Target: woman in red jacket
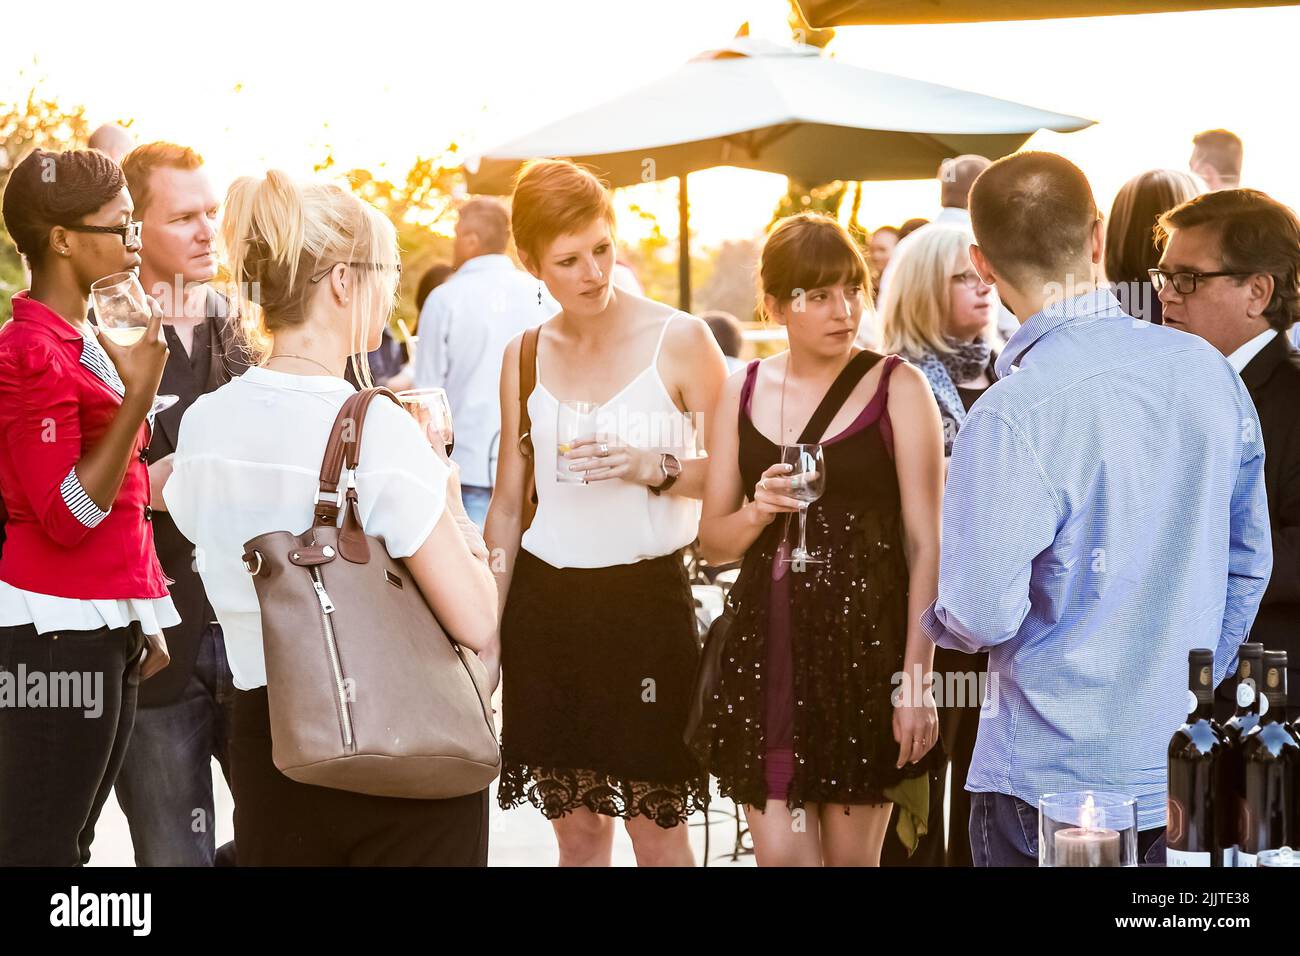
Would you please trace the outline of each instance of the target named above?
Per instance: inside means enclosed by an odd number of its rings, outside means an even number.
[[[32,270],[31,289],[13,296],[13,319],[0,332],[0,491],[8,516],[5,547],[0,560],[0,865],[80,865],[87,862],[95,823],[119,768],[134,719],[137,683],[168,663],[161,629],[179,622],[152,544],[149,476],[145,454],[150,435],[149,414],[167,356],[156,304],[145,336],[128,348],[100,339],[86,317],[90,284],[102,276],[138,267],[140,235],[123,175],[117,164],[98,151],[36,152],[16,166],[2,197],[5,226]]]

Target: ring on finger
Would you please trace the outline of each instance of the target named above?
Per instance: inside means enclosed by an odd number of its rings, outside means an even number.
[[[609,444],[601,442],[598,447],[598,456],[603,457],[608,456],[609,452]]]

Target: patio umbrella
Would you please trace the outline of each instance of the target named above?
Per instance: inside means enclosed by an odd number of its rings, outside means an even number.
[[[505,193],[520,162],[533,158],[563,157],[595,167],[613,187],[677,177],[679,186],[681,309],[690,308],[687,175],[691,172],[719,165],[782,173],[808,185],[838,180],[890,180],[933,176],[943,159],[967,152],[996,158],[1016,150],[1038,129],[1071,132],[1092,125],[1093,121],[838,62],[808,45],[785,46],[740,36],[723,48],[703,53],[667,75],[647,85],[553,123],[473,157],[465,165],[472,193]]]
[[[815,28],[873,24],[910,24],[1017,20],[1101,16],[1194,10],[1295,5],[1264,0],[1000,0],[995,5],[983,0],[797,0],[809,25]]]

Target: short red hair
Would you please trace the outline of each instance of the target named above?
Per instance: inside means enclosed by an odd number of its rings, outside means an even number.
[[[134,205],[134,215],[137,219],[141,217],[150,199],[150,181],[153,171],[160,168],[172,168],[186,170],[196,169],[203,165],[203,158],[194,150],[188,147],[161,141],[141,145],[131,150],[123,159],[121,164]]]
[[[609,193],[604,185],[591,171],[566,160],[535,160],[525,164],[516,175],[512,197],[511,226],[517,250],[536,262],[547,245],[560,236],[574,233],[602,218],[614,229],[615,217]]]

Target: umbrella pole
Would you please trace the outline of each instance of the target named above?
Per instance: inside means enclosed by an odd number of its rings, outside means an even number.
[[[688,177],[686,173],[679,175],[679,194],[678,198],[679,212],[679,309],[685,312],[691,312],[691,291],[689,233],[689,205],[687,181]]]

